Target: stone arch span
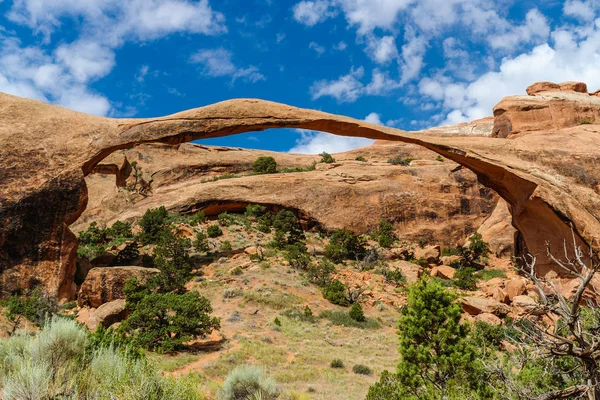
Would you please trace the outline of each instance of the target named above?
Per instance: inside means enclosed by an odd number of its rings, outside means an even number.
[[[508,202],[519,237],[516,248],[540,255],[540,267],[548,263],[544,256],[546,240],[559,250],[573,223],[580,242],[597,239],[600,228],[598,220],[573,193],[543,179],[533,172],[541,161],[525,161],[517,155],[527,148],[527,140],[509,140],[484,137],[444,137],[418,134],[376,125],[346,117],[255,99],[230,100],[154,119],[116,119],[90,116],[40,102],[16,97],[0,93],[0,163],[3,167],[0,173],[0,263],[0,295],[31,285],[32,281],[42,283],[53,295],[67,299],[73,297],[72,278],[77,240],[67,227],[80,216],[87,204],[87,192],[84,179],[103,159],[116,150],[130,148],[142,143],[159,142],[172,144],[274,128],[301,128],[327,132],[338,135],[397,141],[420,145],[460,164],[474,172],[482,184],[494,190]]]

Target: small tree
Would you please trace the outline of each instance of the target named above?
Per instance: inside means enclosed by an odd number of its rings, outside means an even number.
[[[135,333],[138,343],[145,348],[167,352],[176,350],[186,342],[198,337],[206,336],[214,329],[220,329],[219,319],[208,315],[213,311],[209,301],[194,291],[180,295],[172,293],[151,293],[142,297],[129,317],[121,325],[119,329],[124,332]]]
[[[140,241],[144,244],[156,243],[159,239],[162,232],[169,223],[169,216],[168,212],[164,206],[154,209],[148,209],[139,222],[139,224],[142,229],[140,236]]]
[[[342,306],[348,306],[350,303],[346,295],[349,288],[339,280],[334,280],[326,284],[322,289],[322,293],[324,298],[330,301],[331,303]]]
[[[306,238],[296,215],[292,211],[283,209],[279,211],[272,219],[272,225],[275,229],[274,244],[276,248],[283,248],[288,244],[293,244],[301,242]]]
[[[209,250],[208,235],[205,233],[201,231],[196,233],[195,239],[193,243],[193,247],[199,252],[205,252]]]
[[[321,158],[320,162],[323,163],[333,163],[337,161],[327,152],[323,152],[320,154]]]
[[[254,173],[261,174],[268,174],[277,172],[277,164],[274,158],[270,156],[261,156],[254,162],[252,168]]]
[[[388,221],[382,220],[379,224],[378,229],[372,234],[373,238],[377,241],[380,246],[384,248],[388,248],[392,246],[397,239],[397,238],[394,232],[394,227],[392,223]]]
[[[223,235],[223,231],[221,229],[218,225],[212,225],[207,228],[207,233],[210,238],[213,238],[218,237]]]
[[[335,271],[335,265],[330,261],[326,259],[321,259],[318,264],[314,265],[310,265],[308,268],[307,274],[309,281],[321,287],[326,286],[332,279],[332,275]]]
[[[358,322],[363,322],[366,320],[361,304],[357,302],[352,305],[352,306],[349,312],[349,317]]]
[[[447,291],[435,280],[424,278],[415,283],[409,290],[407,305],[402,309],[401,316],[398,324],[400,340],[399,351],[402,358],[393,377],[388,373],[382,374],[380,382],[371,388],[367,397],[368,400],[383,399],[380,393],[387,393],[391,399],[427,399],[448,398],[449,393],[456,389],[473,391],[484,383],[474,378],[475,352],[467,339],[469,329],[467,325],[460,323],[461,313],[461,306],[455,302],[455,295]]]
[[[339,263],[346,259],[359,260],[365,255],[366,251],[363,239],[355,235],[352,232],[342,229],[335,231],[330,238],[330,242],[325,249],[325,256],[334,262]]]

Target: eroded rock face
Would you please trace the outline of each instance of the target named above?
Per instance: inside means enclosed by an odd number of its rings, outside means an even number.
[[[80,307],[86,307],[99,308],[102,304],[116,300],[125,298],[123,290],[128,279],[135,278],[142,283],[146,281],[148,277],[160,272],[158,269],[132,266],[125,266],[121,267],[102,267],[92,268],[80,288],[77,302]]]
[[[581,82],[566,82],[559,84],[548,82],[537,82],[527,88],[527,96],[510,96],[506,97],[494,107],[494,125],[492,133],[493,137],[505,138],[529,132],[558,129],[577,126],[583,123],[594,123],[600,121],[600,100],[597,96],[588,94],[586,84]]]
[[[600,145],[600,128],[595,125],[578,126],[530,133],[509,141],[475,136],[461,137],[414,134],[345,117],[258,100],[232,100],[155,119],[115,119],[90,116],[36,101],[0,94],[0,265],[0,290],[4,296],[21,287],[28,287],[39,281],[49,293],[63,299],[74,298],[74,286],[76,239],[67,227],[82,214],[88,201],[84,179],[102,160],[115,151],[148,142],[180,143],[192,140],[281,127],[313,129],[342,135],[367,137],[379,140],[398,141],[423,146],[475,172],[481,183],[497,192],[509,205],[515,228],[519,230],[516,253],[527,251],[538,254],[538,268],[552,267],[545,253],[545,243],[549,242],[557,255],[561,253],[563,240],[570,235],[572,221],[580,245],[600,239],[600,204],[595,183],[576,171],[560,169],[548,173],[549,166],[565,164],[563,158],[586,165],[596,161]],[[583,119],[596,110],[595,105],[579,108]],[[535,103],[547,108],[552,99],[544,96]],[[541,120],[550,116],[543,112],[535,116]],[[580,92],[568,96],[584,96]]]
[[[321,158],[317,155],[301,155],[231,148],[211,147],[188,143],[174,146],[149,144],[114,153],[115,161],[126,158],[141,167],[147,181],[152,180],[152,193],[146,196],[136,195],[124,189],[115,189],[114,176],[103,174],[90,174],[86,178],[89,194],[88,208],[71,228],[75,232],[84,231],[92,220],[109,226],[116,220],[133,220],[142,216],[147,209],[163,205],[173,211],[187,213],[202,208],[207,215],[216,215],[222,212],[243,212],[248,204],[262,204],[274,211],[282,207],[296,209],[309,228],[314,223],[328,230],[347,229],[363,234],[371,232],[382,219],[392,221],[402,233],[402,239],[415,242],[419,240],[451,246],[456,246],[489,216],[498,198],[496,194],[478,183],[475,174],[451,161],[436,161],[437,154],[418,146],[394,142],[383,142],[333,156],[337,162],[333,164],[317,164],[315,171],[247,176],[251,171],[253,162],[260,156],[273,156],[280,168],[308,167]],[[391,165],[388,160],[397,157],[414,159],[410,166]],[[416,256],[431,259],[431,263],[437,263],[439,250],[432,249],[429,254]],[[226,173],[240,176],[232,179],[212,180]],[[363,157],[367,162],[356,161],[357,156]],[[113,163],[112,155],[103,162]],[[134,179],[130,175],[128,184]]]

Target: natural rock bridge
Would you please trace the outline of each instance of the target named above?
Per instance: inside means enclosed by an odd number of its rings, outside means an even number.
[[[582,165],[594,165],[599,155],[600,129],[592,125],[534,132],[508,139],[497,138],[419,135],[350,118],[261,100],[247,99],[231,100],[159,118],[147,119],[115,119],[91,116],[48,104],[0,93],[0,296],[40,283],[49,293],[63,299],[73,299],[77,238],[67,227],[81,215],[87,205],[87,191],[84,178],[97,164],[114,151],[150,142],[177,143],[275,128],[302,128],[343,135],[404,142],[420,145],[460,164],[476,173],[482,184],[494,190],[510,204],[514,227],[518,230],[515,245],[518,253],[529,252],[537,255],[542,274],[549,265],[546,255],[546,241],[557,254],[563,254],[563,240],[570,237],[572,223],[580,243],[595,242],[600,238],[600,198],[592,186],[564,167],[575,160]],[[504,125],[509,116],[502,115]]]

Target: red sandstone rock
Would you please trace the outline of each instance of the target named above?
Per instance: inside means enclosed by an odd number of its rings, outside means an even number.
[[[134,277],[141,282],[145,282],[148,277],[159,272],[159,269],[139,267],[125,266],[123,267],[104,267],[92,268],[80,288],[77,303],[81,307],[87,306],[96,308],[107,302],[124,298],[123,290],[127,280]]]
[[[450,280],[448,279],[453,279],[456,272],[456,270],[452,267],[444,265],[440,265],[442,266],[437,266],[431,269],[431,276],[434,277],[441,277],[439,278]]]
[[[484,313],[490,313],[499,316],[504,316],[510,312],[510,308],[505,304],[493,299],[474,297],[464,297],[460,299],[463,307],[463,310],[471,315],[478,315]]]

